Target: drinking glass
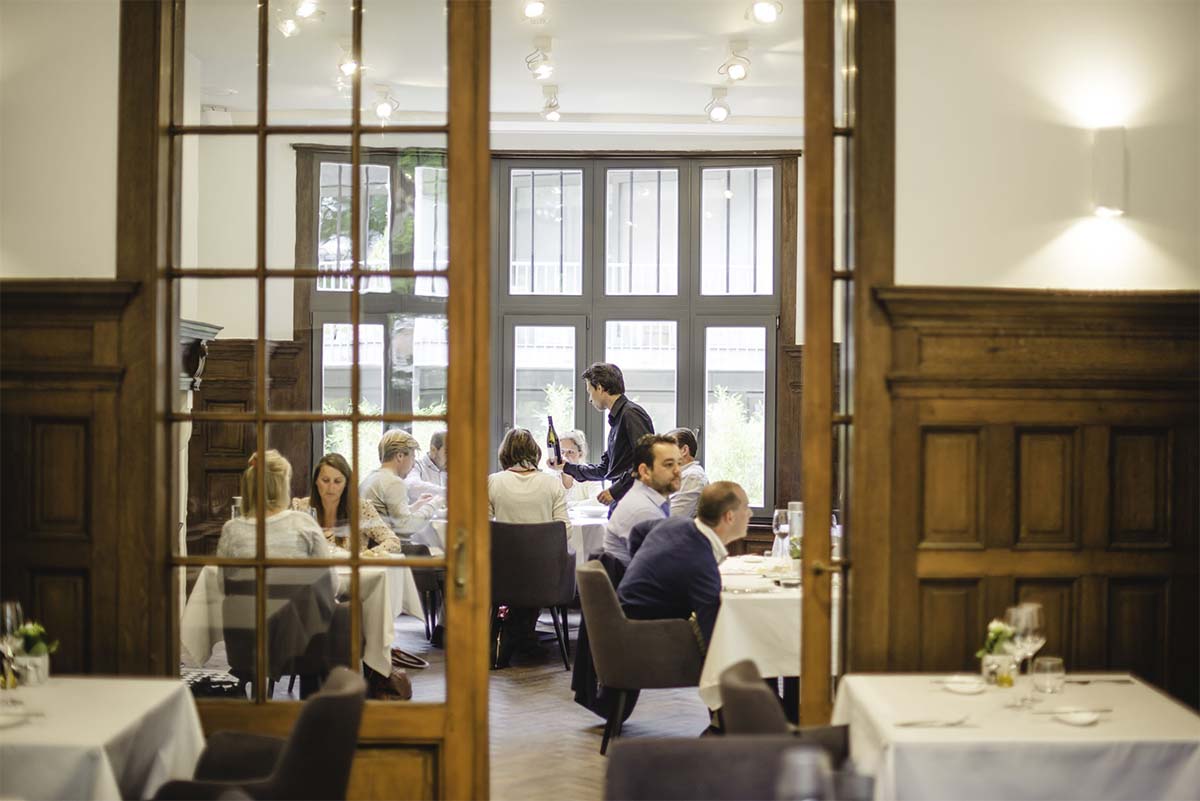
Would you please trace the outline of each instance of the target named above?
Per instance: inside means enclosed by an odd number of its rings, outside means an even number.
[[[4,601],[0,606],[0,636],[4,639],[5,643],[11,645],[15,650],[19,641],[17,632],[24,623],[23,613],[21,605],[18,601]]]
[[[1033,688],[1039,692],[1049,694],[1062,692],[1065,685],[1065,670],[1062,658],[1049,656],[1043,656],[1035,659],[1032,666]]]
[[[778,509],[774,511],[772,523],[772,529],[776,537],[780,539],[786,539],[789,534],[789,529],[788,510],[784,509]]]
[[[1014,630],[1013,638],[1006,648],[1020,663],[1033,657],[1046,641],[1043,626],[1044,615],[1041,605],[1036,603],[1023,603],[1006,610],[1006,623]],[[1032,705],[1036,700],[1032,694],[1032,685],[1028,694],[1008,706],[1015,708],[1021,708]]]

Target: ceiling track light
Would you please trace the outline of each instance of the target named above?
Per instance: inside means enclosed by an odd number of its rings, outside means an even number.
[[[366,68],[360,66],[354,57],[349,42],[341,42],[342,54],[337,65],[338,71],[341,76],[348,79],[353,77],[356,71]]]
[[[716,123],[720,123],[726,121],[729,117],[731,113],[730,108],[725,99],[727,95],[727,89],[720,87],[714,87],[712,90],[712,98],[704,109],[707,114],[710,121]]]
[[[748,76],[751,61],[743,54],[748,47],[748,43],[743,40],[736,40],[730,43],[730,56],[718,69],[718,74],[725,76],[731,81],[735,82],[743,80]]]
[[[318,8],[318,0],[296,0],[296,2],[284,4],[289,7],[291,11],[285,11],[283,6],[275,7],[275,26],[284,38],[291,38],[298,35],[302,32],[301,23],[319,22],[326,14]]]
[[[534,49],[525,59],[527,68],[533,75],[536,80],[546,80],[552,76],[555,68],[551,58],[551,49],[552,43],[550,37],[537,37],[534,41]]]
[[[558,96],[558,85],[547,85],[543,87],[543,93],[545,100],[541,113],[542,118],[551,122],[558,122],[561,117]]]
[[[318,0],[297,0],[294,13],[296,17],[303,19],[308,19],[321,16],[324,16],[324,12],[320,11]]]
[[[783,4],[777,0],[755,0],[746,12],[746,18],[754,21],[760,24],[773,24],[783,12]]]
[[[386,85],[378,85],[375,87],[377,95],[373,105],[374,112],[376,116],[381,122],[385,122],[390,119],[393,113],[399,109],[399,103],[390,94],[390,88]]]
[[[523,4],[523,14],[526,19],[535,20],[542,18],[545,12],[545,3],[541,0],[526,0]]]

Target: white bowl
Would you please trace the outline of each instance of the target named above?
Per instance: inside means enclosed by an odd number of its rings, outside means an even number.
[[[1062,707],[1055,710],[1053,717],[1057,720],[1061,722],[1069,725],[1082,727],[1094,725],[1099,721],[1100,717],[1099,713],[1085,709],[1069,707]]]
[[[943,683],[943,686],[947,691],[958,694],[969,695],[981,694],[986,688],[986,684],[981,677],[973,675],[963,674],[959,674],[948,677]]]

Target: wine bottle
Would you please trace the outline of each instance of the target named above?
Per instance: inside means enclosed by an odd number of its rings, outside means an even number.
[[[547,448],[548,455],[552,452],[555,464],[562,464],[561,445],[553,423],[553,417],[548,415]]]

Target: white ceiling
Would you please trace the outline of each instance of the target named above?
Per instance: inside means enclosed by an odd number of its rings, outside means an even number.
[[[667,132],[737,135],[800,135],[802,131],[802,36],[800,0],[785,0],[783,13],[776,24],[763,27],[745,19],[748,0],[547,0],[547,22],[537,25],[523,19],[520,0],[494,0],[493,5],[492,86],[493,130],[509,131],[598,133]],[[435,0],[363,0],[363,103],[369,106],[377,84],[386,84],[400,106],[394,121],[442,120],[446,109],[446,20],[443,2]],[[271,26],[269,98],[276,120],[346,121],[350,96],[336,89],[341,43],[350,43],[349,0],[319,0],[324,18],[301,23],[301,34],[287,39]],[[256,0],[189,0],[186,45],[192,70],[199,68],[200,103],[248,112],[256,106]],[[749,79],[729,87],[730,121],[720,125],[708,123],[703,110],[713,87],[728,85],[716,71],[734,39],[746,39],[751,63]],[[542,87],[524,66],[535,36],[551,36],[555,75],[563,117],[559,124],[541,121]],[[292,0],[271,0],[273,14],[290,7]]]

